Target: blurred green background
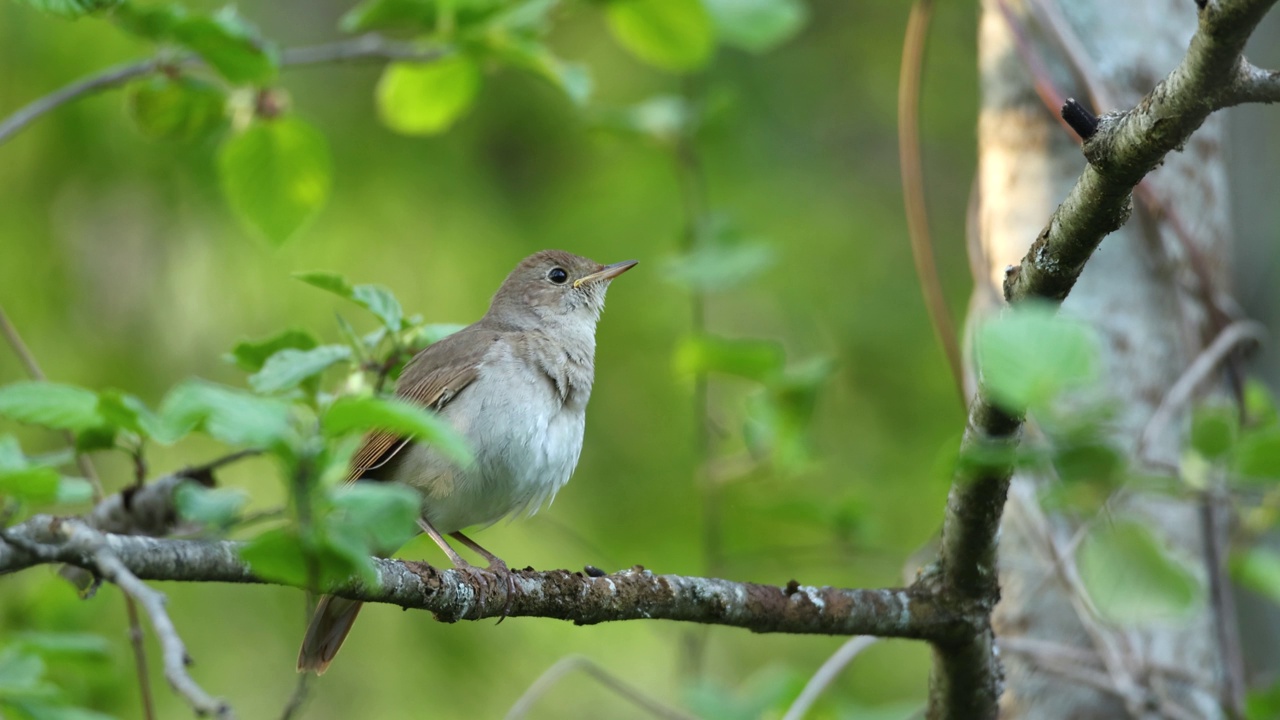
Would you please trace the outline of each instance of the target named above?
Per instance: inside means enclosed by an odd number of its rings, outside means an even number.
[[[285,69],[280,78],[298,112],[325,132],[332,146],[336,179],[330,201],[313,225],[278,250],[248,234],[227,209],[214,172],[215,141],[186,145],[146,140],[133,128],[117,90],[60,109],[0,148],[0,300],[52,379],[131,391],[154,405],[174,382],[193,375],[242,387],[244,374],[220,358],[236,341],[297,325],[336,341],[335,310],[372,329],[372,320],[290,277],[297,270],[330,270],[391,287],[408,310],[439,322],[472,322],[515,262],[535,250],[555,246],[608,262],[636,257],[642,265],[614,284],[599,334],[596,383],[581,464],[554,506],[530,520],[490,527],[478,540],[517,567],[643,566],[662,573],[705,574],[692,382],[672,369],[672,351],[690,330],[690,295],[662,277],[685,226],[672,156],[659,147],[599,130],[551,85],[516,70],[490,74],[475,108],[450,133],[425,139],[397,136],[378,123],[372,100],[378,65]],[[694,84],[729,100],[728,110],[698,140],[713,209],[730,215],[746,234],[775,243],[777,263],[750,284],[710,297],[706,325],[718,335],[779,340],[794,360],[829,355],[836,369],[816,408],[813,468],[798,474],[757,474],[722,488],[724,577],[760,582],[876,586],[899,584],[905,562],[938,528],[947,487],[946,464],[964,419],[919,298],[902,218],[895,129],[897,73],[908,5],[900,0],[811,0],[809,21],[794,39],[765,56],[724,49],[694,81],[651,69],[618,48],[597,11],[584,6],[560,19],[548,43],[562,56],[592,68],[596,107],[629,105]],[[843,639],[767,635],[662,622],[629,622],[582,628],[551,620],[440,624],[424,613],[368,606],[342,654],[312,690],[305,718],[498,717],[558,658],[579,653],[666,702],[755,713],[755,696],[777,713]],[[294,688],[294,659],[305,622],[303,592],[283,588],[161,584],[203,687],[230,700],[244,718],[276,717]],[[923,137],[940,265],[952,307],[962,308],[969,282],[961,229],[975,158],[975,3],[942,3],[932,33],[923,102]],[[0,633],[36,629],[99,632],[113,642],[109,663],[55,666],[55,677],[88,706],[127,719],[140,714],[120,594],[109,587],[87,603],[44,568],[0,579]],[[151,48],[97,19],[65,21],[0,1],[0,115],[108,64],[147,56]],[[866,652],[825,697],[816,717],[876,707],[897,718],[921,704],[927,684],[927,647],[884,641]],[[337,38],[336,22],[349,3],[241,2],[240,11],[285,46]],[[533,717],[643,717],[581,674],[567,677],[537,705]],[[221,474],[222,483],[251,491],[255,509],[277,506],[284,496],[272,464],[247,462]],[[734,380],[714,380],[712,416],[729,436],[740,434],[743,388]],[[153,475],[222,453],[213,441],[190,440],[151,454]],[[159,674],[159,651],[147,635],[160,718],[189,714]],[[2,425],[30,452],[59,448],[59,436]],[[127,483],[130,471],[120,457],[98,460],[110,490]],[[25,376],[8,350],[0,352],[0,384]],[[693,671],[689,647],[704,641],[706,655]],[[427,561],[444,562],[435,548],[418,545]]]

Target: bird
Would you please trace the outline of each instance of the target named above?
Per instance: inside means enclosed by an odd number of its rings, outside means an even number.
[[[422,498],[419,527],[436,542],[457,569],[475,571],[444,539],[447,534],[486,559],[490,571],[510,577],[505,562],[462,533],[463,528],[489,525],[505,517],[534,513],[553,498],[574,473],[583,445],[586,409],[594,380],[595,333],[611,280],[638,264],[633,260],[605,265],[562,250],[543,250],[523,259],[502,282],[481,320],[421,350],[406,365],[394,388],[397,397],[436,412],[469,442],[475,461],[465,467],[428,444],[379,430],[366,434],[350,465],[348,481],[394,481],[412,487]],[[324,674],[356,621],[362,603],[329,595],[319,600],[299,652],[297,671]]]

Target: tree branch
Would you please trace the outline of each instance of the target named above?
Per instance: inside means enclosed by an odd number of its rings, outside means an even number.
[[[115,66],[86,77],[36,100],[21,108],[0,122],[0,144],[4,143],[39,118],[63,105],[86,96],[122,86],[135,79],[169,67],[199,67],[205,64],[197,55],[185,54],[171,60],[152,58]],[[367,61],[406,61],[429,62],[443,57],[449,51],[438,49],[427,49],[413,43],[388,40],[378,35],[365,35],[353,39],[289,49],[282,51],[280,62],[281,67],[299,67],[344,62]]]
[[[503,616],[555,618],[585,625],[618,620],[661,619],[741,627],[756,632],[897,637],[945,642],[955,640],[973,631],[969,618],[949,610],[924,588],[888,589],[843,589],[792,584],[782,587],[707,578],[654,574],[640,567],[601,577],[590,577],[565,570],[515,571],[511,589],[494,574],[442,570],[420,563],[376,558],[377,582],[369,586],[356,579],[323,590],[350,599],[428,610],[445,622]],[[84,545],[67,542],[67,527],[84,528],[134,576],[146,580],[264,583],[239,556],[242,543],[227,541],[193,541],[98,533],[77,519],[36,516],[5,531],[0,542],[0,573],[58,561],[95,569],[98,561]]]
[[[185,647],[165,609],[165,595],[149,587],[139,579],[110,547],[104,535],[78,521],[60,522],[54,520],[49,523],[51,532],[62,534],[62,547],[79,558],[78,564],[94,571],[115,584],[146,611],[151,620],[154,631],[161,645],[165,675],[173,688],[182,695],[199,715],[212,715],[218,718],[232,718],[233,714],[229,705],[205,692],[188,674],[186,668],[191,661],[186,652]]]
[[[1071,290],[1088,260],[1105,236],[1121,227],[1129,216],[1133,188],[1171,152],[1183,144],[1212,111],[1244,102],[1273,100],[1277,75],[1252,68],[1241,58],[1245,42],[1275,0],[1206,0],[1201,6],[1198,29],[1182,62],[1130,112],[1103,116],[1096,131],[1083,145],[1089,165],[1016,268],[1010,268],[1005,280],[1005,296],[1010,305],[1039,297],[1059,304]],[[962,466],[957,473],[948,499],[938,572],[939,597],[987,617],[999,598],[996,557],[999,523],[1013,468]],[[994,650],[994,640],[989,626],[953,643],[934,642],[935,660],[930,690],[930,718],[995,718],[1002,674]],[[994,407],[980,392],[972,403],[961,453],[989,444],[1015,441],[1023,419]]]

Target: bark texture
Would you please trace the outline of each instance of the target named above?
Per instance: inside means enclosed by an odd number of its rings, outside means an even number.
[[[982,101],[979,129],[979,232],[974,267],[979,269],[970,323],[980,322],[999,306],[1008,267],[1019,267],[1032,242],[1048,231],[1044,224],[1086,168],[1081,148],[1036,93],[1035,80],[1052,83],[1068,96],[1088,98],[1087,79],[1115,105],[1093,109],[1104,113],[1131,107],[1183,59],[1198,22],[1195,3],[1168,0],[1086,1],[1058,4],[1053,0],[983,0],[979,42]],[[1221,717],[1222,662],[1209,602],[1185,623],[1116,628],[1094,619],[1082,594],[1072,555],[1081,522],[1041,508],[1037,495],[1052,478],[1016,475],[1002,521],[999,564],[1002,599],[992,619],[1006,673],[1000,716],[1010,718]],[[1149,202],[1140,202],[1127,225],[1102,241],[1061,310],[1094,326],[1104,343],[1104,393],[1118,405],[1113,435],[1132,453],[1165,395],[1217,331],[1209,301],[1222,301],[1230,248],[1220,117],[1210,117],[1180,152],[1171,153],[1145,183]],[[1163,536],[1196,567],[1204,568],[1205,546],[1196,502],[1129,492],[1112,500],[1111,515],[1138,517]],[[1141,447],[1145,461],[1164,467],[1177,466],[1184,427],[1180,413]],[[1026,59],[1029,50],[1045,62],[1041,77],[1034,78]],[[1049,38],[1056,33],[1076,42],[1077,57]],[[1027,435],[1034,442],[1036,422],[1030,418]],[[1170,665],[1186,670],[1175,675],[1160,670]]]

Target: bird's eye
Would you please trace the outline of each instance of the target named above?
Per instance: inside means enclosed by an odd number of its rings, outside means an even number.
[[[555,267],[549,271],[548,276],[547,276],[550,281],[556,284],[564,284],[568,278],[568,274],[563,268]]]

